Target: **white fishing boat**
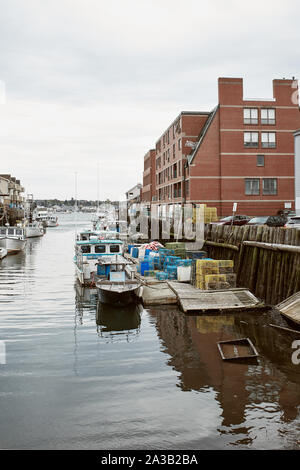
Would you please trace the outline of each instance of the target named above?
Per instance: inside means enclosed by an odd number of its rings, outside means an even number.
[[[12,254],[17,253],[25,249],[26,244],[26,240],[24,228],[13,226],[9,226],[7,227],[0,227],[0,248],[3,248],[7,250],[7,254]]]
[[[47,219],[46,220],[46,226],[49,227],[54,227],[58,226],[58,218],[57,216],[53,214],[49,214]]]
[[[54,214],[51,212],[49,212],[47,208],[36,208],[33,214],[33,218],[34,220],[42,223],[44,227],[54,227],[58,226],[58,217]]]
[[[34,220],[42,223],[45,228],[48,225],[46,224],[48,217],[48,210],[45,208],[38,208],[34,210],[33,214],[33,218]]]
[[[103,258],[98,260],[98,267],[103,269],[103,278],[97,281],[96,285],[100,302],[112,305],[118,305],[122,306],[137,302],[140,296],[141,286],[141,282],[135,279],[133,265],[122,256],[117,255],[108,259]],[[102,272],[98,269],[97,273],[101,276]]]
[[[36,220],[35,221],[26,223],[24,229],[25,227],[25,234],[26,238],[30,238],[43,236],[44,235],[44,231],[43,224],[40,222]]]
[[[117,254],[122,255],[124,251],[124,243],[118,239],[100,239],[94,235],[85,240],[76,240],[75,247],[75,255],[74,260],[76,268],[76,274],[79,281],[82,285],[90,285],[94,283],[97,273],[97,266],[96,266],[98,259],[104,257],[109,258]]]

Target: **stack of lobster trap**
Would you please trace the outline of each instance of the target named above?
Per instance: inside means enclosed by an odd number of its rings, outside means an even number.
[[[233,262],[234,261],[230,260],[197,259],[195,263],[194,280],[194,284],[198,289],[207,290],[215,290],[236,287],[236,275],[233,271]]]

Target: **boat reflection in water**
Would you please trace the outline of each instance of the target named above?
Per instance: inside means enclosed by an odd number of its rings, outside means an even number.
[[[111,341],[118,341],[126,339],[129,342],[138,336],[140,331],[141,315],[143,308],[141,304],[135,304],[119,307],[109,305],[98,302],[97,307],[96,320],[98,333],[101,337],[105,337]]]

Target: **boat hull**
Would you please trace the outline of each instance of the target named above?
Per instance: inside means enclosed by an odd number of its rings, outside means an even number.
[[[0,248],[3,248],[7,250],[7,255],[17,253],[25,249],[26,244],[26,240],[17,239],[13,238],[6,237],[0,239]]]
[[[44,232],[42,228],[34,227],[26,227],[25,230],[25,234],[26,238],[31,238],[43,236]]]
[[[46,226],[49,227],[56,227],[58,226],[58,222],[56,221],[48,221],[50,220],[46,221]]]
[[[108,304],[116,306],[124,306],[138,302],[138,297],[137,295],[139,288],[133,290],[121,292],[113,292],[102,289],[98,287],[98,298],[101,303]]]

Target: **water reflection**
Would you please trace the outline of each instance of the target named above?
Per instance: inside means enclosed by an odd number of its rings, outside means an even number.
[[[100,336],[110,340],[111,341],[126,339],[127,342],[131,341],[137,337],[140,332],[141,314],[143,310],[142,305],[131,305],[120,307],[115,307],[98,302],[97,309],[96,324],[97,322],[97,331]]]
[[[275,433],[274,440],[279,439],[279,435],[287,440],[291,437],[291,428],[286,428],[285,423],[293,423],[293,433],[299,432],[300,410],[300,392],[299,367],[291,363],[291,342],[286,338],[279,342],[277,331],[268,326],[271,321],[270,314],[260,315],[243,314],[225,315],[208,315],[188,317],[178,311],[160,308],[149,310],[166,353],[169,357],[167,364],[180,373],[178,385],[183,391],[211,392],[213,390],[220,407],[221,423],[218,430],[221,435],[234,436],[233,445],[252,445],[254,440],[260,437],[266,441],[266,431]],[[257,364],[222,362],[216,342],[240,337],[249,337],[259,352],[260,356]]]
[[[84,317],[91,314],[95,316],[96,328],[97,332],[100,337],[110,341],[116,341],[125,340],[128,342],[132,340],[140,334],[141,315],[144,308],[139,304],[133,304],[121,307],[119,306],[113,306],[99,302],[98,303],[97,290],[94,289],[85,288],[76,283],[75,287],[76,291],[76,297],[75,302],[76,308],[75,323],[79,325],[83,325]]]

